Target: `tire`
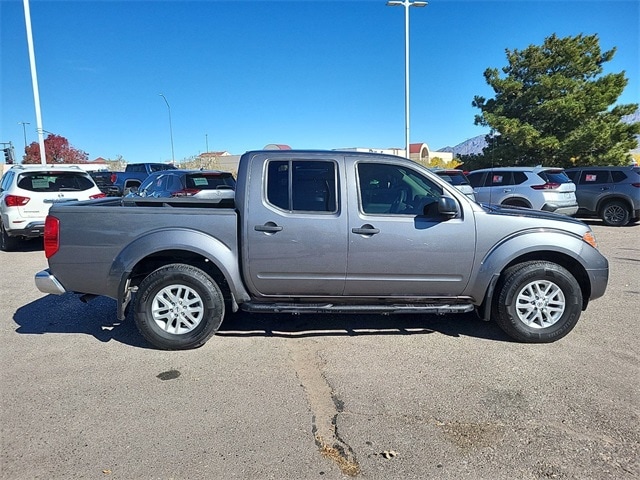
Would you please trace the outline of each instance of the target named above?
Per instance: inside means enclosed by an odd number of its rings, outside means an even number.
[[[548,343],[556,341],[568,334],[578,322],[582,309],[582,291],[576,279],[564,268],[554,263],[542,261],[534,261],[517,265],[506,270],[498,287],[498,293],[494,307],[495,320],[505,333],[517,341],[528,343]]]
[[[9,236],[3,225],[0,220],[0,250],[8,252],[15,250],[18,246],[19,242],[18,238]]]
[[[604,204],[601,210],[600,216],[604,223],[609,226],[624,226],[629,222],[630,216],[630,212],[626,204],[618,200],[613,200]]]
[[[147,276],[140,284],[136,295],[135,312],[135,323],[142,336],[154,346],[164,350],[186,350],[200,347],[217,331],[223,319],[225,311],[224,299],[221,290],[213,279],[203,271],[193,266],[182,264],[170,264],[156,270]]]

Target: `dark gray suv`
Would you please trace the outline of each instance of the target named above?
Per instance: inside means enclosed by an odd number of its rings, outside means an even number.
[[[634,166],[607,167],[575,167],[564,171],[576,185],[576,195],[579,206],[578,216],[585,217],[600,217],[607,226],[622,226],[640,220],[640,167]]]

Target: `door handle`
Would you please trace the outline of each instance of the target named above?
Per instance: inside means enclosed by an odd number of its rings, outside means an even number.
[[[258,225],[254,226],[254,230],[260,232],[273,233],[278,232],[283,230],[283,226],[279,226],[272,222],[268,222],[267,224],[263,225]]]
[[[359,228],[352,228],[351,232],[355,234],[366,235],[373,235],[379,233],[380,231],[379,229],[367,224]]]

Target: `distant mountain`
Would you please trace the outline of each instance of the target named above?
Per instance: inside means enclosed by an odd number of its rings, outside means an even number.
[[[487,144],[485,140],[485,135],[480,135],[469,139],[453,147],[445,147],[438,150],[444,152],[449,152],[453,153],[454,158],[463,155],[481,154],[483,149]],[[620,119],[625,123],[635,123],[640,122],[640,109],[631,115],[624,116]],[[633,153],[640,153],[640,135],[636,135],[636,139],[638,142],[638,147],[631,152]]]
[[[636,123],[640,122],[640,110],[638,110],[634,113],[629,115],[624,116],[621,118],[622,122],[630,124],[631,123]]]
[[[640,110],[638,110],[633,114],[625,116],[622,117],[622,121],[625,123],[636,123],[640,122]],[[640,153],[640,135],[635,135],[636,140],[637,144],[636,148],[631,150],[631,153],[637,154]]]
[[[445,147],[440,149],[439,151],[453,153],[454,158],[463,155],[481,154],[483,149],[487,144],[485,140],[485,135],[479,135],[463,142],[453,147]]]

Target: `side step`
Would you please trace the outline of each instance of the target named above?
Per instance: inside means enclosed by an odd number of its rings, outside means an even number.
[[[378,305],[348,305],[325,303],[311,304],[313,303],[269,303],[247,302],[240,305],[241,310],[256,313],[342,313],[365,314],[391,314],[414,313],[440,314],[461,313],[469,312],[475,310],[475,305],[468,303],[440,304],[400,304]]]

